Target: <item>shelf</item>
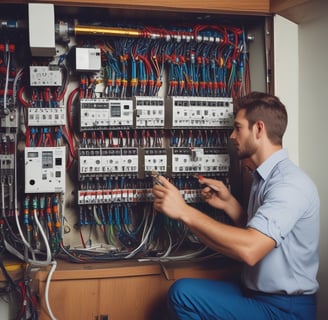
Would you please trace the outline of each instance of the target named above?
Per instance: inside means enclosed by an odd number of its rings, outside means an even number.
[[[194,276],[201,274],[206,270],[206,273],[219,272],[217,271],[231,273],[231,268],[239,268],[239,264],[228,259],[224,259],[211,260],[210,265],[208,261],[198,262],[183,261],[177,262],[158,262],[130,260],[126,260],[97,263],[88,263],[84,264],[76,263],[71,263],[66,261],[58,260],[58,265],[52,277],[52,281],[63,280],[75,280],[92,279],[111,278],[159,275],[164,274],[167,280],[171,280],[183,277],[189,274]],[[45,281],[49,272],[49,268],[41,269],[36,272],[36,278],[40,281]]]

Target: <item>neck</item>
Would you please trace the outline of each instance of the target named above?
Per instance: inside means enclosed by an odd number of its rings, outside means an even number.
[[[250,159],[253,164],[254,168],[256,168],[258,167],[265,161],[274,153],[282,149],[282,146],[280,145],[271,145],[269,148],[267,147],[262,150],[260,150],[253,155]]]

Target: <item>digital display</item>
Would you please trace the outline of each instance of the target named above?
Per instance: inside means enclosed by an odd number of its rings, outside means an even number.
[[[42,168],[53,168],[53,152],[51,151],[43,151],[42,154]]]
[[[27,154],[28,158],[37,158],[38,156],[38,152],[34,151],[36,152],[28,152]]]
[[[111,104],[111,117],[121,117],[121,108],[120,104]]]

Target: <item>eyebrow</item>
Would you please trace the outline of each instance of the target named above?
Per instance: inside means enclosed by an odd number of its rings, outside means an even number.
[[[234,125],[242,125],[242,123],[238,121],[235,120],[234,123]]]

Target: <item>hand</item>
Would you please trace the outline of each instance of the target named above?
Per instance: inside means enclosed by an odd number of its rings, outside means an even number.
[[[202,190],[201,194],[206,202],[210,205],[218,209],[226,210],[228,203],[232,198],[232,196],[229,190],[223,182],[218,180],[210,179],[202,177],[199,177],[199,183],[207,185],[202,189]]]
[[[169,217],[173,219],[181,219],[182,215],[188,211],[188,206],[182,197],[179,190],[172,184],[166,179],[162,176],[157,177],[159,184],[155,184],[153,188],[154,201],[153,205],[156,210],[165,214]]]

